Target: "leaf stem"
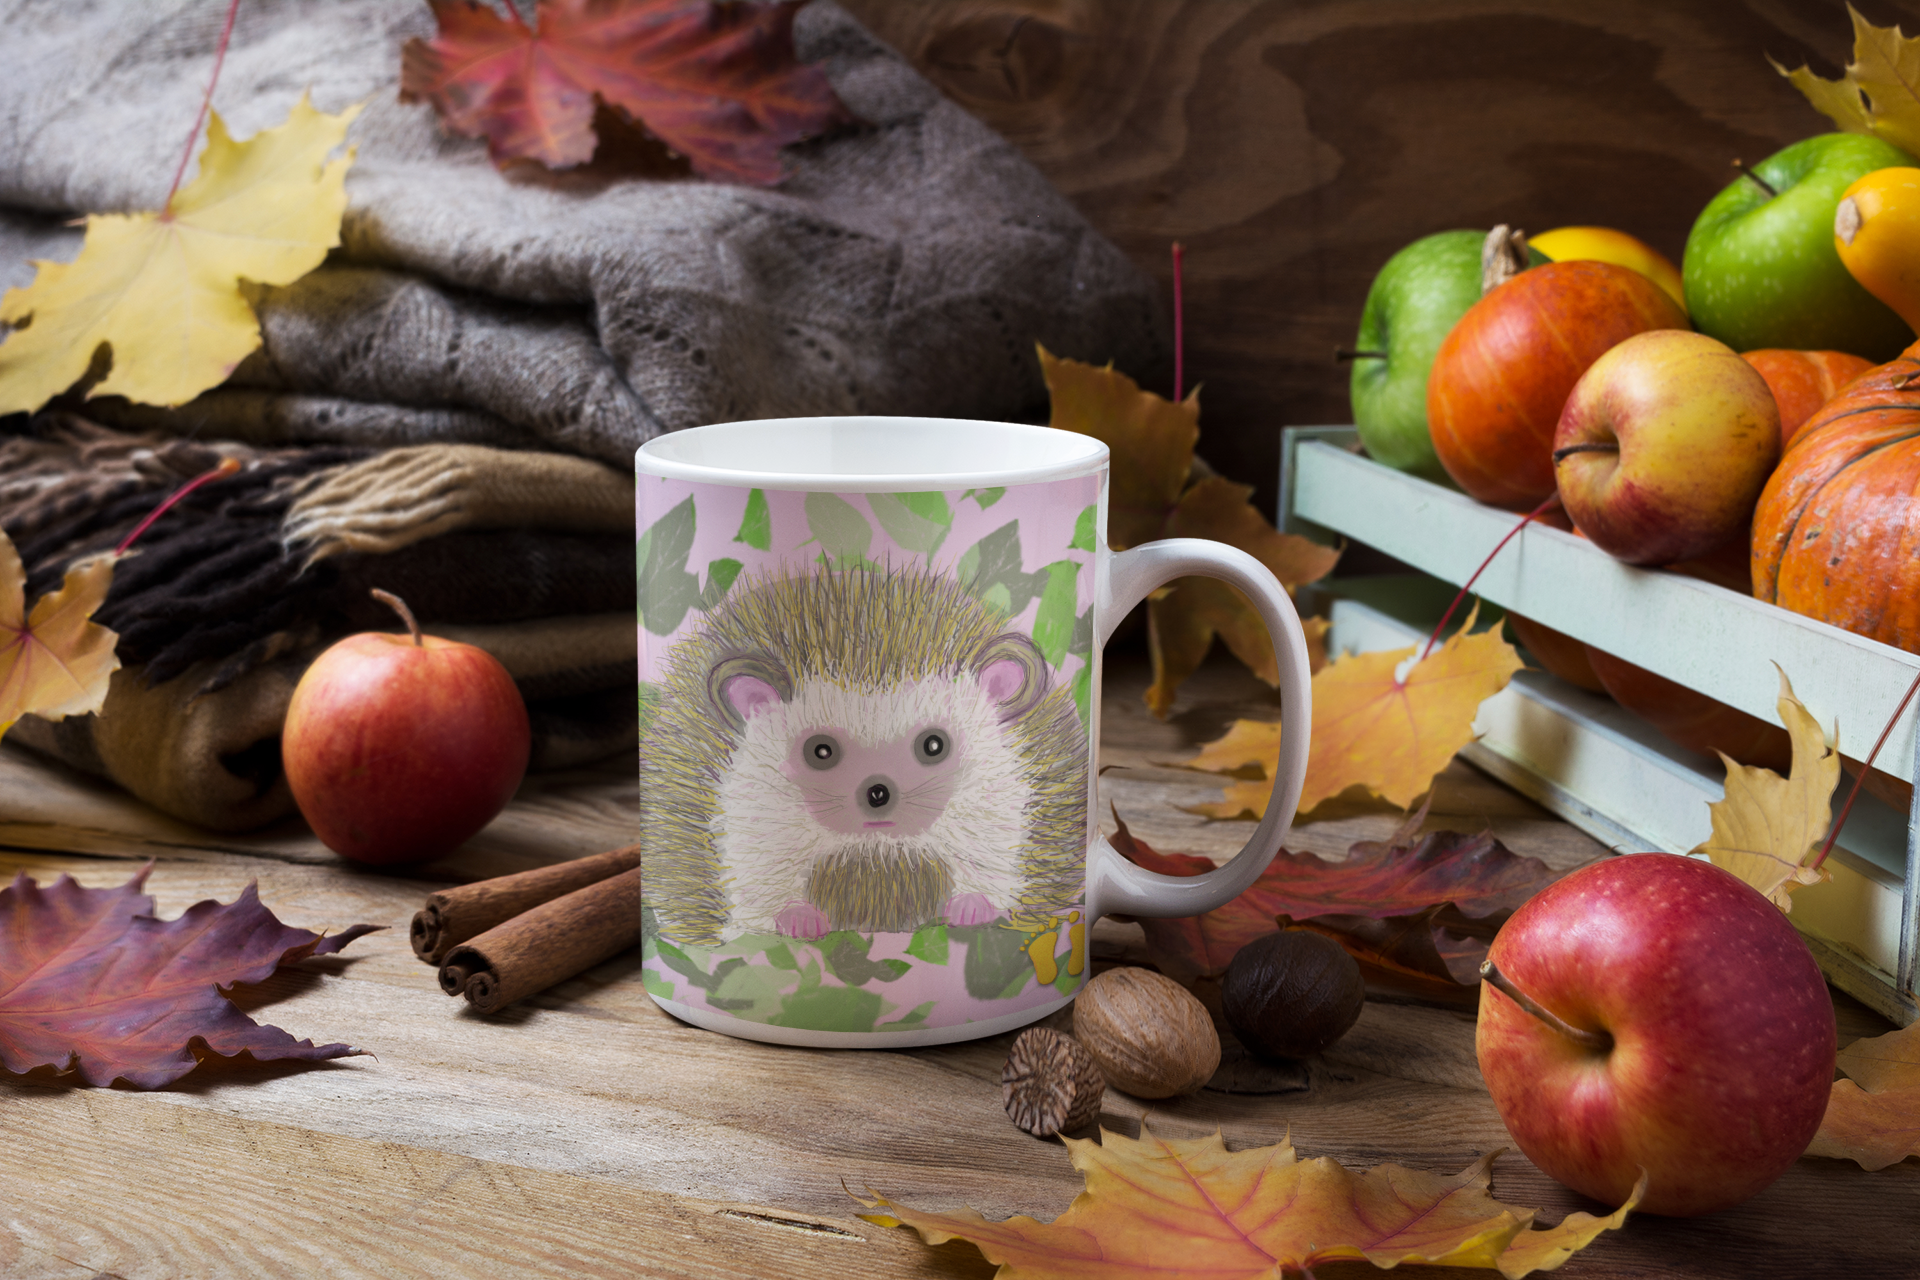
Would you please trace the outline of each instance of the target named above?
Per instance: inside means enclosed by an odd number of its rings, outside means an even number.
[[[1511,999],[1527,1012],[1560,1034],[1595,1053],[1607,1053],[1614,1045],[1614,1038],[1605,1031],[1591,1031],[1573,1026],[1539,1004],[1513,984],[1489,958],[1480,965],[1481,978]]]
[[[1848,817],[1875,759],[1902,715],[1920,687],[1920,674],[1916,674],[1901,701],[1887,722],[1872,749],[1863,762],[1838,816],[1833,822],[1822,845],[1818,856],[1808,865],[1811,870],[1818,870],[1827,858]]]
[[[1184,387],[1183,376],[1184,335],[1183,314],[1183,275],[1184,247],[1177,241],[1172,244],[1172,294],[1174,361],[1173,388],[1173,400],[1177,403],[1181,401]]]
[[[1748,179],[1763,190],[1769,198],[1776,198],[1779,194],[1778,190],[1746,166],[1742,160],[1734,159],[1731,166],[1742,176]]]
[[[171,206],[194,152],[194,148],[209,112],[212,94],[219,79],[235,21],[239,0],[230,0],[218,44],[212,73],[200,108],[161,210],[161,218],[171,217]]]
[[[237,458],[226,457],[216,466],[188,481],[166,498],[124,537],[115,549],[115,554],[124,554],[144,532],[169,510],[197,489],[216,479],[237,473],[242,466]]]
[[[1451,618],[1474,584],[1495,557],[1528,524],[1559,503],[1559,496],[1556,490],[1525,516],[1501,539],[1459,590],[1454,599],[1428,639],[1419,659],[1424,660],[1432,650]]]

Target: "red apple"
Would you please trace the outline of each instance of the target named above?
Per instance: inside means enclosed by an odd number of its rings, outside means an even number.
[[[1702,555],[1736,538],[1750,521],[1758,498],[1780,456],[1779,412],[1765,378],[1729,347],[1702,334],[1672,328],[1639,334],[1620,342],[1594,362],[1569,394],[1554,434],[1552,456],[1562,503],[1578,529],[1603,550],[1629,563],[1656,565]]]
[[[1741,1203],[1773,1182],[1804,1151],[1824,1116],[1835,1068],[1836,1026],[1831,997],[1806,944],[1768,898],[1709,862],[1667,854],[1633,854],[1589,864],[1548,887],[1522,906],[1495,937],[1484,969],[1477,1034],[1478,1063],[1501,1116],[1517,1145],[1538,1167],[1574,1190],[1610,1205],[1623,1204],[1643,1168],[1650,1177],[1642,1211],[1679,1216],[1709,1213]]]
[[[349,859],[379,865],[417,861],[448,853],[483,828],[509,802],[525,772],[530,752],[530,726],[523,699],[506,669],[484,649],[423,634],[398,598],[374,592],[402,613],[410,634],[361,633],[339,641],[320,655],[305,672],[291,698],[281,742],[285,772],[300,811],[325,845]]]
[[[1550,262],[1522,271],[1480,298],[1449,332],[1433,362],[1427,385],[1428,422],[1435,451],[1446,471],[1465,492],[1481,502],[1525,511],[1554,492],[1553,435],[1564,402],[1583,372],[1600,355],[1625,338],[1647,330],[1686,327],[1686,312],[1652,281],[1635,271],[1603,261]]]

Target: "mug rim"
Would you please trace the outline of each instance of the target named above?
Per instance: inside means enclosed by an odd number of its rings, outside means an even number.
[[[1082,477],[1099,473],[1107,466],[1111,450],[1095,437],[1043,425],[970,419],[879,415],[823,415],[810,417],[756,419],[701,425],[663,434],[642,444],[635,452],[635,473],[676,480],[738,487],[819,492],[914,492],[962,488],[1006,487]],[[790,446],[795,431],[826,433],[836,428],[870,429],[883,426],[921,432],[938,427],[944,436],[957,427],[984,429],[973,436],[999,436],[1002,451],[1016,440],[1031,442],[1046,458],[1026,466],[984,465],[961,468],[925,468],[879,471],[793,470],[746,466],[725,466],[689,459],[685,454],[716,442],[729,443],[745,457],[764,456],[775,428],[783,444]],[[991,439],[968,444],[985,460],[995,452]]]

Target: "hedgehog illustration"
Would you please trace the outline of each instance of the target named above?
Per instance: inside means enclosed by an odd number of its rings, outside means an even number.
[[[852,569],[775,575],[740,585],[670,652],[641,751],[642,842],[648,869],[647,895],[662,935],[677,942],[712,945],[748,932],[813,939],[833,930],[904,931],[935,922],[964,925],[1048,916],[1074,905],[1081,890],[1087,814],[1088,741],[1068,689],[1051,685],[1048,665],[1033,643],[951,579],[920,569]]]

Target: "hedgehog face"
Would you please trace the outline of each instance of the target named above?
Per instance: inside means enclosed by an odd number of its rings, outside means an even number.
[[[853,689],[823,678],[802,679],[784,700],[769,685],[747,676],[729,681],[724,694],[743,718],[740,740],[720,789],[715,842],[729,866],[750,871],[757,884],[807,885],[819,867],[868,868],[876,876],[896,876],[907,864],[935,866],[953,892],[979,893],[1005,908],[1018,889],[1018,858],[1034,793],[1004,721],[1004,699],[1019,680],[991,664],[979,672],[940,673],[884,689]],[[737,905],[745,909],[755,890],[738,880],[731,888]]]
[[[965,757],[965,743],[945,724],[929,723],[912,729],[906,735],[875,743],[865,741],[847,724],[808,725],[789,736],[792,746],[779,771],[803,794],[806,811],[822,826],[837,833],[885,832],[899,837],[925,833],[946,808]]]

